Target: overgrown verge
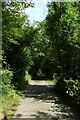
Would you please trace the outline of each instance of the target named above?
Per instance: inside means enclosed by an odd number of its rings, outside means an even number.
[[[58,80],[57,84],[56,82],[55,90],[60,94],[63,96],[64,96],[65,101],[69,102],[67,103],[73,106],[78,108],[79,110],[80,108],[80,80],[69,80],[63,79],[65,80],[61,79],[59,80]]]
[[[18,105],[20,98],[20,92],[19,92],[16,90],[15,89],[13,85],[11,83],[12,75],[13,77],[12,71],[10,71],[6,69],[4,70],[2,70],[0,74],[1,74],[1,80],[0,78],[1,84],[1,89],[2,87],[1,96],[1,105],[0,118],[2,118],[4,114],[4,113],[8,113],[7,114],[9,118],[13,117],[14,113],[16,109],[17,104]]]
[[[8,117],[11,118],[14,116],[14,112],[16,111],[16,108],[20,100],[20,98],[22,94],[22,93],[25,89],[27,87],[28,83],[31,79],[31,77],[26,70],[24,78],[26,79],[23,81],[24,80],[20,81],[19,79],[18,88],[20,89],[17,89],[14,85],[13,83],[12,85],[13,76],[13,72],[6,69],[5,69],[0,72],[1,78],[0,80],[1,86],[0,85],[1,91],[1,103],[0,118],[2,118],[5,112],[6,114],[7,112]],[[20,75],[19,76],[20,78]]]

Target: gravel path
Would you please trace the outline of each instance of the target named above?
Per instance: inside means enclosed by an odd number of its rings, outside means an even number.
[[[15,118],[36,118],[38,120],[39,118],[43,118],[41,119],[45,120],[49,118],[49,120],[79,120],[76,115],[71,112],[70,107],[67,106],[62,103],[62,102],[54,92],[53,93],[51,88],[54,86],[50,83],[48,83],[44,81],[31,81],[27,89],[23,95],[23,97],[21,99],[19,106],[17,107],[17,111],[16,111],[14,119]]]

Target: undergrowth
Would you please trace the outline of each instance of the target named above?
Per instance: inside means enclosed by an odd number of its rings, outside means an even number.
[[[24,82],[22,78],[22,82],[21,80],[19,80],[20,75],[21,76],[20,74],[18,78],[19,82],[19,84],[17,81],[18,87],[20,89],[16,89],[16,87],[13,83],[12,85],[13,76],[13,72],[7,69],[3,69],[5,70],[0,71],[0,77],[1,75],[0,80],[1,86],[0,87],[1,97],[0,95],[1,99],[1,106],[0,113],[0,117],[1,119],[4,115],[5,112],[9,118],[12,118],[13,117],[16,110],[16,108],[20,100],[20,98],[24,89],[27,87],[28,83],[31,79],[31,77],[28,73],[27,71],[24,77],[25,77],[25,78]]]
[[[56,84],[55,88],[58,93],[63,94],[66,99],[67,97],[66,101],[67,100],[67,98],[70,103],[71,104],[76,106],[80,106],[80,80],[71,80],[73,79],[68,80],[64,79],[62,79],[58,80],[58,82]]]
[[[2,104],[1,108],[2,106],[2,111],[1,111],[4,116],[4,113],[7,113],[8,118],[12,118],[14,115],[15,110],[16,112],[16,107],[18,104],[20,100],[20,96],[17,94],[15,90],[13,91],[11,91],[11,92],[7,94],[2,96]]]
[[[17,92],[19,91],[15,90],[15,87],[11,84],[11,80],[13,75],[12,71],[10,71],[6,69],[1,71],[0,72],[0,76],[1,76],[0,80],[1,86],[0,85],[1,91],[1,97],[0,95],[1,103],[0,113],[0,117],[1,119],[4,115],[5,112],[8,116],[10,118],[13,116],[16,109],[17,104],[18,105],[20,98],[20,96],[21,92]]]

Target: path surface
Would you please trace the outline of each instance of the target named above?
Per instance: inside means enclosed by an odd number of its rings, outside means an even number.
[[[80,120],[75,116],[77,115],[75,115],[71,112],[70,107],[67,106],[63,104],[56,94],[53,91],[52,93],[52,89],[53,85],[51,83],[47,83],[44,81],[31,81],[26,91],[25,92],[25,93],[21,99],[19,106],[18,105],[17,110],[15,114],[15,118],[36,118],[38,120],[40,118],[42,118],[44,120],[48,119],[49,120],[53,120],[51,119],[56,120]]]

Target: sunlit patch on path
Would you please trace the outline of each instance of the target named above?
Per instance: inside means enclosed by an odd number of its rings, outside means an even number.
[[[31,81],[27,89],[23,95],[23,97],[21,99],[19,106],[18,105],[17,110],[15,114],[15,118],[35,118],[39,119],[40,118],[46,119],[50,118],[48,119],[59,120],[78,120],[77,116],[72,113],[70,109],[71,108],[67,106],[62,103],[62,102],[54,92],[52,88],[53,87],[53,83],[49,83],[45,81]]]

